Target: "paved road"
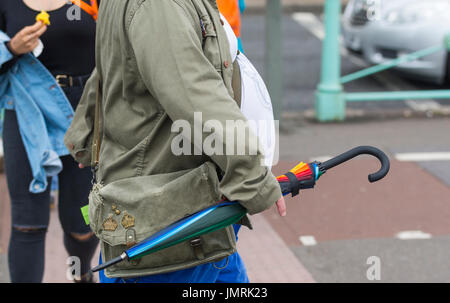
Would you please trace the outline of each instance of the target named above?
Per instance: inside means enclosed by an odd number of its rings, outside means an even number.
[[[367,157],[354,160],[329,172],[320,179],[315,189],[301,193],[300,197],[288,200],[288,217],[282,220],[272,212],[265,213],[266,218],[316,280],[320,282],[366,282],[367,259],[372,256],[380,257],[382,266],[382,282],[431,282],[450,280],[450,262],[447,257],[449,247],[450,187],[449,161],[400,161],[405,150],[414,151],[450,151],[450,143],[446,139],[450,125],[449,119],[399,119],[395,120],[321,125],[307,123],[297,124],[290,134],[284,134],[280,141],[282,162],[274,169],[279,174],[293,166],[299,160],[334,155],[360,144],[376,146],[386,151],[391,159],[391,172],[387,178],[375,184],[368,184],[367,174],[378,170],[377,161]],[[413,239],[401,240],[407,231],[421,231],[407,234]]]

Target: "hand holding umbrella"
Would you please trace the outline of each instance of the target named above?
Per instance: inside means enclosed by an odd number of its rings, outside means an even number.
[[[232,202],[223,200],[217,204],[204,210],[183,219],[171,225],[146,239],[124,252],[118,257],[96,267],[92,271],[99,271],[122,261],[126,259],[131,260],[137,259],[149,254],[199,236],[225,227],[235,223],[244,217],[247,213],[246,209],[237,202]],[[314,188],[316,182],[326,171],[359,155],[364,154],[372,155],[379,159],[381,166],[380,170],[376,173],[370,174],[368,178],[370,182],[375,182],[385,177],[389,171],[390,167],[390,163],[388,157],[379,149],[369,146],[359,146],[323,163],[315,162],[307,164],[302,162],[285,174],[277,177],[283,196],[290,194],[295,197],[302,189]],[[278,209],[281,215],[285,210],[284,200],[280,199],[277,203]]]

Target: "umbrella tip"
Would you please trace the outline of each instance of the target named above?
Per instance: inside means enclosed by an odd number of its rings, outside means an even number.
[[[104,263],[97,266],[92,269],[92,272],[96,272],[102,270],[118,263],[119,263],[127,258],[127,254],[124,252],[119,256],[109,261]]]

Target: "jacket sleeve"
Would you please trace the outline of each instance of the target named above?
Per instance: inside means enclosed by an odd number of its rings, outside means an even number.
[[[95,69],[86,83],[83,94],[75,112],[72,122],[64,138],[64,143],[75,160],[85,166],[91,166],[91,157],[94,132],[95,112],[95,108],[97,92],[97,85],[98,77],[97,70]]]
[[[204,139],[210,134],[204,127],[207,120],[219,121],[224,130],[215,133],[225,152],[227,148],[227,143],[230,138],[235,139],[246,130],[240,125],[230,130],[225,128],[227,121],[241,121],[248,123],[236,103],[230,95],[219,73],[204,54],[202,47],[202,40],[197,31],[201,31],[199,19],[194,19],[190,13],[175,0],[166,1],[145,1],[135,13],[128,30],[129,37],[141,76],[150,92],[158,101],[173,121],[180,120],[187,121],[194,130],[198,122],[194,123],[194,113],[202,113],[201,131]],[[250,140],[246,140],[244,148],[246,152],[243,156],[229,153],[210,155],[211,159],[219,166],[224,173],[219,189],[224,196],[233,201],[239,201],[252,214],[260,212],[270,207],[282,196],[277,180],[263,163],[263,156],[259,148],[256,155],[248,154]],[[190,141],[201,150],[203,143]]]
[[[9,39],[5,33],[4,33],[2,28],[0,28],[0,74],[2,74],[8,71],[17,60],[18,56],[16,56],[12,54],[7,45],[10,39]],[[3,21],[3,16],[0,10],[0,27]]]

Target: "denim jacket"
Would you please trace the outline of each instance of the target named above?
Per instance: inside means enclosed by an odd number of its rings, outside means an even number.
[[[15,64],[5,73],[0,75],[0,109],[4,108],[16,111],[20,132],[31,167],[33,178],[29,188],[30,193],[40,193],[45,191],[48,185],[47,178],[58,174],[62,169],[62,163],[59,157],[69,153],[63,142],[64,136],[71,123],[74,113],[69,101],[51,73],[31,54],[25,54],[19,58]],[[0,67],[6,62],[14,58],[4,43],[10,38],[0,30]]]

